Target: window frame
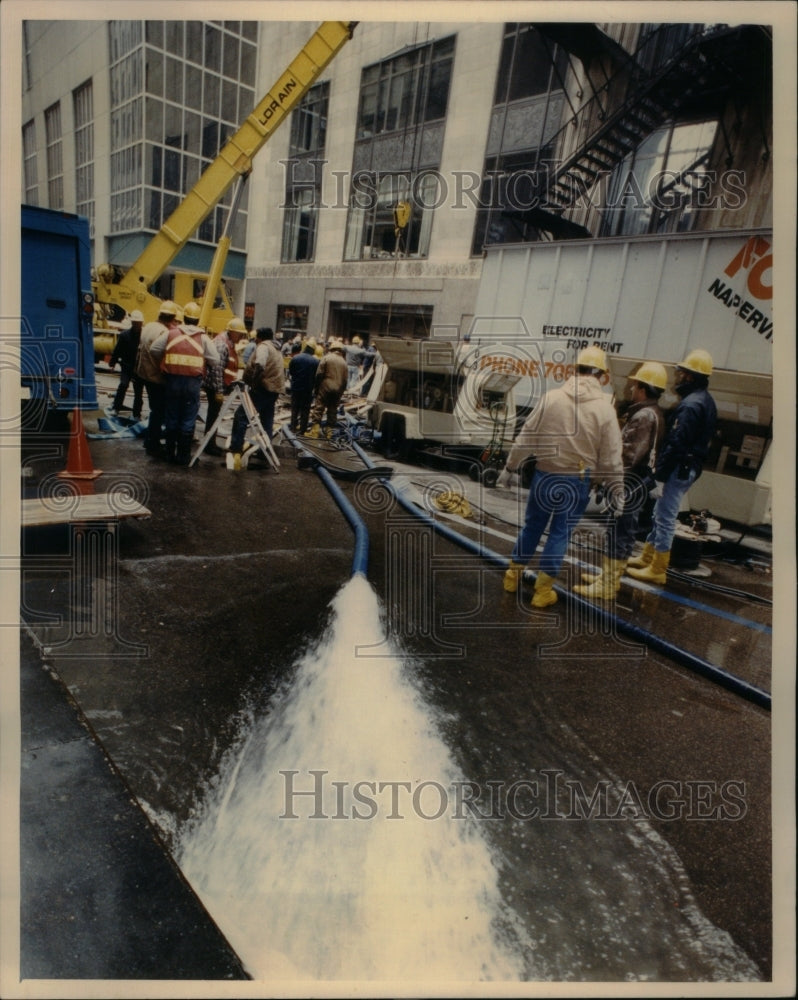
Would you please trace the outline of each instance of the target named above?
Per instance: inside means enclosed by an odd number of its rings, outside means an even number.
[[[34,118],[23,124],[22,131],[23,177],[26,204],[38,206],[39,202],[38,159],[38,152],[36,142],[36,125]]]
[[[634,236],[689,231],[693,228],[698,211],[690,209],[690,194],[697,189],[686,181],[687,176],[702,176],[711,161],[713,150],[720,131],[720,123],[715,117],[692,121],[671,121],[650,133],[610,174],[605,205],[601,217],[599,236],[603,238],[611,236]],[[710,134],[703,143],[694,145],[688,149],[677,149],[678,132],[692,129],[709,130]],[[643,205],[617,205],[616,201],[622,188],[634,177],[633,191],[638,190],[646,197]],[[672,175],[672,182],[663,186],[657,185],[656,193],[661,202],[659,207],[653,203],[650,190],[651,178]],[[653,155],[646,152],[646,147],[659,142],[660,146]],[[641,166],[646,167],[643,174],[637,168]],[[663,195],[671,202],[662,202]]]
[[[307,263],[315,260],[321,199],[322,172],[319,168],[324,162],[330,94],[330,81],[320,81],[311,87],[291,114],[289,137],[289,157],[283,163],[286,173],[281,246],[281,263]],[[307,179],[307,168],[312,168],[312,180]]]
[[[91,78],[73,90],[73,120],[75,163],[75,201],[77,214],[87,217],[90,223],[90,235],[94,235],[95,204],[94,195],[94,124],[93,101],[93,83]]]
[[[420,45],[363,68],[361,75],[356,130],[358,140],[367,140],[386,133],[404,130],[445,119],[455,54],[455,33],[441,39]],[[438,71],[446,67],[446,96],[442,112],[437,115],[429,114],[430,82],[434,71]],[[373,111],[368,112],[371,127],[367,127],[366,106],[373,106]],[[402,85],[410,80],[413,84],[408,92]]]
[[[385,172],[381,174],[365,172],[354,180],[346,231],[344,261],[399,259],[426,259],[429,255],[432,224],[438,199],[439,176],[437,170],[428,169],[414,173],[407,171]],[[397,226],[394,211],[402,201],[408,206],[410,215],[405,226],[401,229]]]
[[[61,116],[61,101],[56,101],[44,110],[46,151],[48,207],[52,209],[64,209],[64,177],[63,154],[63,138]]]

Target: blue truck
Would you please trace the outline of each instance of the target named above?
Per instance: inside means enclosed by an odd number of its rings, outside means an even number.
[[[89,221],[83,216],[23,204],[21,211],[21,300],[20,371],[24,397],[21,405],[23,434],[63,429],[67,426],[66,416],[77,408],[86,411],[97,409],[93,338],[94,302],[91,279],[91,250]]]

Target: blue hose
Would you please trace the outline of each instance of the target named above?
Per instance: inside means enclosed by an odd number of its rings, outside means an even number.
[[[358,574],[366,576],[368,567],[369,551],[369,537],[366,525],[354,507],[335,481],[328,470],[317,464],[314,469],[333,497],[355,533],[355,542],[351,573],[353,577]],[[287,427],[282,427],[282,433],[298,451],[302,450],[301,443]]]
[[[659,652],[697,674],[767,710],[771,710],[771,697],[770,693],[750,683],[640,627],[558,586],[555,591],[570,601],[594,614],[598,613],[605,624],[613,624],[618,630],[655,651]],[[439,533],[461,547],[500,568],[506,568],[509,564],[509,559],[464,536],[439,522],[402,496],[388,479],[382,479],[383,484],[390,490],[401,505]],[[354,442],[352,447],[370,469],[375,467],[368,455]]]

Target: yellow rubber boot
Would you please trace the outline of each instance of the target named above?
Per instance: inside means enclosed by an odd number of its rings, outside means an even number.
[[[653,558],[650,564],[642,568],[629,568],[628,575],[639,581],[662,585],[666,583],[667,575],[667,570],[670,558],[670,551],[660,552],[655,551]]]
[[[604,557],[601,574],[592,583],[578,585],[573,588],[574,592],[584,597],[602,600],[610,600],[614,598],[620,589],[621,577],[626,566],[626,559],[614,560]]]
[[[503,580],[503,588],[507,593],[516,593],[523,577],[524,567],[522,564],[510,560],[508,568],[505,573]]]
[[[321,427],[319,423],[314,423],[305,433],[305,437],[313,439],[319,439],[321,432]]]
[[[542,571],[539,571],[536,579],[533,597],[531,603],[534,608],[543,608],[552,605],[557,602],[558,598],[556,593],[553,589],[554,578]]]
[[[630,568],[641,568],[650,565],[654,556],[654,548],[653,544],[646,542],[640,555],[630,559],[627,565]]]

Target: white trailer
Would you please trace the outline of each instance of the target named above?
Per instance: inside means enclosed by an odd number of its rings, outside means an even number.
[[[718,407],[718,433],[704,471],[687,498],[691,509],[709,509],[715,516],[747,525],[770,523],[770,449],[772,426],[772,236],[767,230],[530,244],[487,248],[469,340],[471,349],[494,355],[496,342],[513,348],[497,370],[524,376],[514,390],[519,407],[532,406],[547,387],[567,377],[580,349],[594,344],[604,348],[610,361],[612,390],[622,397],[627,377],[642,360],[660,360],[670,371],[693,348],[706,348],[715,359],[710,389]],[[675,394],[666,393],[661,404],[666,408],[676,402]]]
[[[487,450],[488,482],[494,482],[497,471],[496,455],[512,443],[516,422],[516,409],[512,389],[522,378],[516,371],[502,371],[500,363],[505,356],[501,345],[492,345],[490,352],[472,348],[466,343],[439,339],[407,340],[386,337],[376,338],[375,343],[386,372],[376,391],[369,394],[371,424],[381,433],[383,449],[387,455],[405,454],[419,447],[439,446],[462,455],[472,454],[475,458]],[[495,362],[492,366],[485,363],[487,357]]]

